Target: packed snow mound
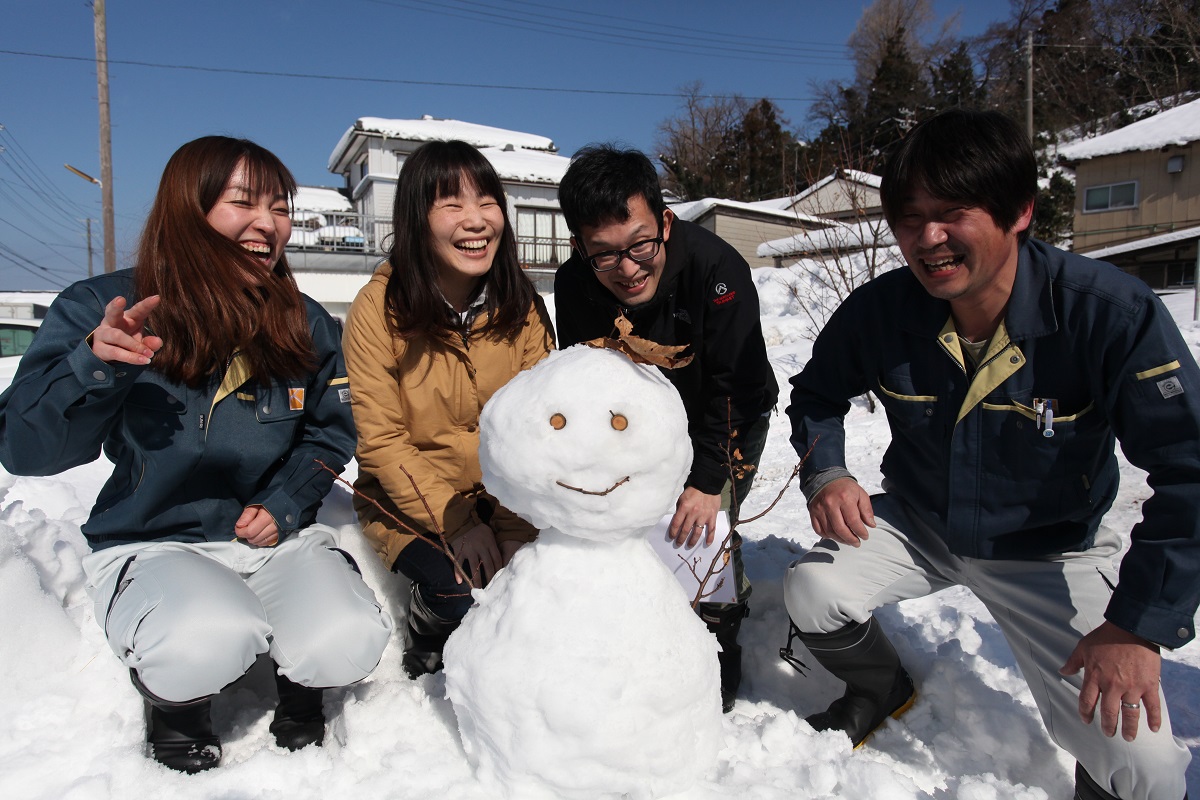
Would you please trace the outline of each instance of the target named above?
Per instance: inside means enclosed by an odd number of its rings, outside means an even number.
[[[683,487],[692,459],[685,411],[675,388],[653,367],[636,364],[619,352],[580,345],[554,352],[532,369],[517,375],[487,402],[480,417],[480,458],[485,486],[500,502],[542,531],[551,527],[581,538],[612,539],[638,534],[654,526],[672,506]]]
[[[653,798],[685,791],[715,766],[721,734],[720,683],[716,642],[692,609],[680,585],[651,548],[644,535],[673,506],[691,463],[686,415],[675,389],[653,368],[637,365],[621,353],[578,346],[554,354],[495,393],[481,414],[481,463],[486,487],[505,505],[542,529],[538,540],[520,550],[488,587],[475,593],[476,601],[444,651],[446,692],[455,710],[465,751],[481,781],[514,798]]]
[[[715,768],[721,737],[721,719],[717,643],[690,607],[679,585],[641,537],[599,543],[549,530],[534,545],[523,547],[489,587],[476,592],[477,604],[449,640],[444,651],[446,693],[455,710],[465,751],[482,783],[496,786],[509,797],[530,800],[537,798],[655,798],[682,792]]]

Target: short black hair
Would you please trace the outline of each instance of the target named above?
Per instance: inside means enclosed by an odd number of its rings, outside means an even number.
[[[889,156],[882,176],[881,199],[885,216],[892,226],[899,219],[906,197],[918,186],[941,200],[957,201],[986,210],[999,228],[1010,230],[1026,207],[1035,201],[1037,190],[1037,164],[1030,141],[1020,125],[1000,112],[953,109],[939,113],[920,123],[900,142]],[[1028,238],[1030,226],[1020,233],[1020,242]]]
[[[661,219],[665,206],[657,172],[648,157],[636,149],[619,147],[612,143],[588,144],[575,153],[558,189],[559,204],[569,229],[578,237],[583,226],[595,227],[611,222],[623,222],[629,219],[628,200],[635,195],[641,195],[654,216]]]

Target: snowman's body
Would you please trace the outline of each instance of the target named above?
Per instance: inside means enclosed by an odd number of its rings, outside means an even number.
[[[645,534],[674,503],[692,461],[685,414],[674,388],[653,369],[636,365],[618,353],[578,347],[556,354],[497,393],[481,416],[481,458],[487,487],[507,506],[543,530],[537,542],[523,548],[485,591],[445,647],[446,691],[454,706],[466,751],[484,780],[494,781],[515,797],[658,797],[684,790],[712,768],[719,744],[721,720],[716,642],[692,610],[680,586],[645,541]]]

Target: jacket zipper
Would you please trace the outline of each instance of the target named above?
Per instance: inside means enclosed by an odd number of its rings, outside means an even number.
[[[199,429],[205,433],[204,438],[206,442],[208,430],[207,423],[211,423],[211,415],[207,415],[202,411],[199,416]],[[232,353],[226,360],[218,381],[218,388],[225,376],[232,362],[234,356]]]

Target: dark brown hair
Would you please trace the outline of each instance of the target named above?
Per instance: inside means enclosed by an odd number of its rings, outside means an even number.
[[[252,196],[285,194],[291,199],[297,189],[293,176],[274,154],[249,140],[209,135],[180,146],[166,165],[141,240],[133,275],[138,298],[160,295],[161,302],[148,321],[152,332],[163,339],[163,348],[154,356],[153,367],[175,382],[198,387],[220,370],[237,350],[245,356],[256,381],[267,386],[276,378],[298,377],[312,369],[315,359],[303,301],[284,257],[265,275],[260,264],[236,243],[213,228],[207,218],[239,164],[243,165]]]
[[[1025,209],[1035,202],[1037,191],[1037,167],[1034,152],[1027,136],[1017,123],[999,112],[951,109],[935,115],[917,125],[895,148],[888,158],[882,177],[881,188],[882,206],[889,225],[897,225],[908,195],[919,186],[936,198],[984,209],[1002,230],[1010,231]],[[1031,224],[1017,235],[1021,244],[1030,236]]]
[[[472,186],[481,194],[496,199],[504,210],[505,223],[491,268],[485,275],[487,322],[478,333],[495,332],[506,338],[514,338],[522,328],[536,296],[534,286],[519,265],[515,236],[507,213],[503,186],[491,163],[473,146],[459,140],[427,142],[407,157],[399,173],[393,212],[393,243],[388,255],[392,270],[386,290],[386,310],[390,331],[401,338],[430,333],[443,336],[457,332],[459,325],[438,288],[440,260],[432,245],[428,214],[437,199],[457,195],[464,186]]]

